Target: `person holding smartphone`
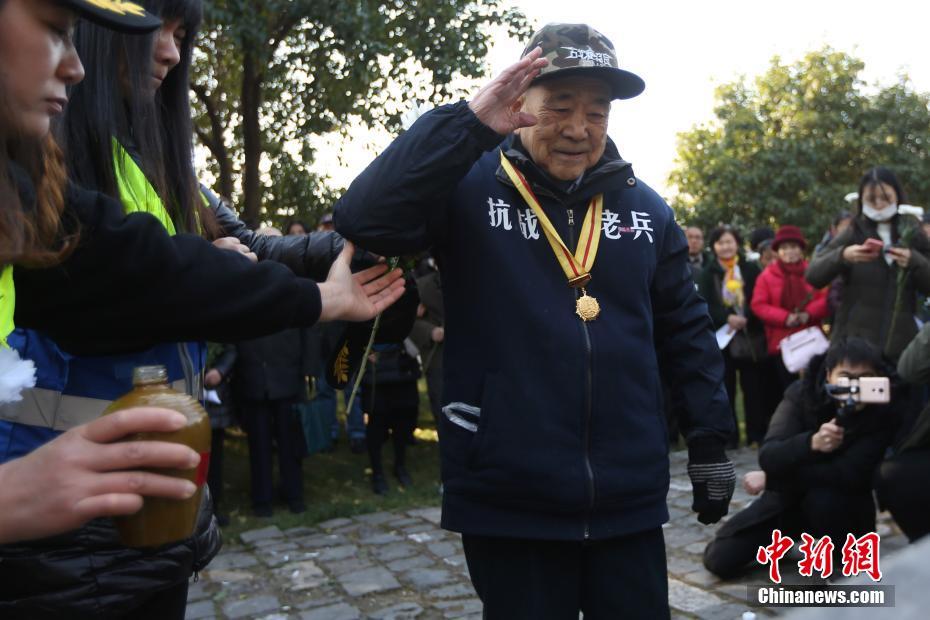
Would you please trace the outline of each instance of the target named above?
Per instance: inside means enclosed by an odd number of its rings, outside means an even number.
[[[842,299],[834,320],[831,333],[833,337],[858,336],[868,340],[890,359],[896,360],[918,331],[914,319],[917,294],[930,294],[930,243],[922,230],[918,230],[908,244],[900,243],[904,219],[913,216],[898,214],[898,205],[906,201],[905,193],[896,175],[888,168],[876,167],[868,171],[859,182],[858,212],[851,224],[812,259],[805,274],[808,282],[816,288],[826,287],[838,276],[842,279]],[[898,275],[904,269],[903,292],[898,292]]]
[[[835,341],[825,355],[814,357],[804,377],[790,386],[774,415],[759,454],[760,471],[751,472],[744,478],[744,486],[749,494],[760,494],[757,499],[720,528],[704,551],[704,566],[722,578],[736,577],[754,562],[758,548],[770,544],[774,528],[797,540],[803,531],[816,538],[830,536],[834,544],[834,566],[842,565],[839,554],[848,533],[860,536],[875,530],[875,507],[871,492],[873,474],[897,429],[896,403],[860,403],[847,407],[847,392],[832,387],[869,378],[886,377],[889,373],[877,349],[861,338],[850,337]]]

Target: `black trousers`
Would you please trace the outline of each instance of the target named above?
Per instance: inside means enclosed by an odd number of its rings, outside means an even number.
[[[667,573],[664,539],[661,527],[646,532],[589,543],[499,538],[463,534],[463,545],[472,582],[483,604],[485,620],[577,620],[581,610],[586,620],[644,619],[657,620],[669,618]]]
[[[300,429],[298,416],[292,399],[279,400],[245,401],[243,407],[248,417],[247,429],[249,450],[253,507],[270,507],[273,500],[273,440],[277,443],[279,472],[283,499],[290,503],[303,503],[303,485],[301,456],[303,439]]]
[[[419,395],[416,381],[408,381],[403,383],[379,384],[363,392],[363,410],[369,415],[366,430],[366,443],[373,472],[376,476],[382,473],[382,445],[391,437],[394,449],[394,467],[406,467],[406,445],[415,428],[418,414]]]
[[[734,423],[736,427],[735,433],[728,442],[728,448],[736,448],[739,441],[739,428],[736,416],[737,372],[742,393],[745,417],[746,443],[761,442],[764,438],[768,423],[774,410],[768,411],[769,400],[766,395],[765,382],[765,371],[768,360],[767,356],[757,361],[734,360],[726,348],[723,352],[725,364],[725,385],[732,410]]]
[[[877,472],[875,485],[879,502],[882,507],[889,510],[898,525],[911,542],[930,533],[930,488],[927,484],[927,480],[930,475],[930,449],[908,451],[895,455],[884,461]]]
[[[800,533],[805,532],[817,538],[829,535],[834,545],[834,574],[842,566],[841,551],[848,532],[858,537],[875,530],[875,506],[870,492],[851,494],[831,489],[815,489],[805,494],[779,512],[763,516],[758,513],[764,502],[752,504],[732,517],[719,531],[704,551],[704,565],[709,571],[724,579],[736,577],[754,564],[758,547],[771,544],[773,529],[780,529],[783,535],[790,536],[800,545]]]

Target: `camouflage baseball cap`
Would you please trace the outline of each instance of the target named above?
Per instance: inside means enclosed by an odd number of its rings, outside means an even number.
[[[610,85],[614,99],[629,99],[638,95],[645,89],[645,83],[640,77],[630,72],[620,69],[613,44],[602,34],[585,24],[548,24],[534,34],[521,57],[538,47],[542,48],[542,57],[548,60],[549,64],[543,68],[534,83],[556,77],[564,77],[572,75],[589,75],[603,79]]]

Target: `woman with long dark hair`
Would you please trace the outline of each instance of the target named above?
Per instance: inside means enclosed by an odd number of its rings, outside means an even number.
[[[914,318],[917,294],[930,294],[930,242],[920,228],[919,222],[914,216],[899,213],[899,206],[906,202],[905,192],[896,175],[885,167],[875,167],[866,172],[859,183],[858,210],[851,224],[812,259],[806,273],[807,281],[816,288],[825,287],[838,276],[842,278],[842,300],[834,319],[830,337],[857,336],[864,338],[880,349],[889,359],[896,360],[918,331]]]
[[[216,233],[214,217],[204,203],[193,168],[191,111],[189,101],[189,71],[193,45],[201,20],[201,2],[197,0],[148,0],[145,7],[162,18],[163,26],[150,35],[140,36],[110,31],[90,23],[80,23],[74,31],[75,46],[84,63],[92,69],[81,84],[71,89],[69,105],[65,113],[59,134],[68,155],[68,168],[72,180],[80,185],[121,199],[128,211],[158,212],[158,201],[171,219],[165,223],[170,232]]]
[[[32,366],[7,347],[6,339],[13,327],[15,296],[11,264],[50,265],[62,259],[75,247],[76,237],[62,239],[60,218],[65,206],[65,173],[60,150],[48,134],[49,119],[57,111],[66,86],[83,77],[83,68],[67,37],[78,11],[112,28],[143,28],[158,25],[152,15],[122,17],[87,2],[29,2],[0,0],[0,57],[4,70],[0,77],[0,269],[0,405],[16,401],[23,383],[31,381]],[[186,468],[200,459],[191,449],[174,444],[150,442],[143,463],[119,447],[104,445],[128,433],[172,431],[186,424],[185,418],[167,410],[134,409],[75,428],[26,457],[0,465],[0,543],[48,536],[74,529],[92,518],[134,513],[141,506],[143,494],[182,498],[193,492],[181,480],[137,471],[139,467]]]
[[[193,464],[187,450],[145,459],[101,446],[127,432],[176,429],[177,417],[166,411],[141,413],[134,420],[121,415],[105,424],[95,420],[99,412],[86,396],[53,398],[52,408],[43,396],[60,388],[62,377],[53,377],[75,353],[102,353],[141,348],[173,337],[208,337],[220,341],[262,335],[289,326],[305,326],[320,320],[367,320],[398,297],[402,289],[397,273],[370,284],[368,280],[387,271],[381,266],[353,277],[350,273],[351,245],[333,268],[329,281],[315,285],[274,264],[254,265],[233,254],[215,249],[197,235],[169,235],[159,222],[145,214],[124,215],[122,206],[103,196],[66,185],[64,174],[54,174],[55,146],[47,140],[50,119],[67,103],[65,86],[82,78],[84,70],[71,43],[73,16],[64,6],[107,11],[110,3],[0,0],[0,99],[5,109],[0,118],[4,165],[0,171],[9,193],[3,194],[5,222],[15,223],[3,229],[5,258],[17,265],[12,277],[5,267],[0,316],[8,344],[40,367],[37,387],[23,399],[0,406],[0,500],[16,502],[14,509],[2,508],[3,540],[31,538],[72,529],[91,516],[132,512],[140,503],[139,493],[155,492],[151,480],[106,472],[141,466]],[[200,530],[205,536],[152,552],[121,548],[109,520],[97,520],[83,528],[52,539],[0,547],[0,615],[4,617],[85,617],[131,613],[133,617],[182,618],[187,580],[193,567],[208,558],[217,541],[206,527]],[[42,332],[43,340],[24,329],[13,330],[13,279],[16,284],[16,323]],[[109,389],[116,395],[129,389],[121,374],[113,373]],[[44,508],[56,511],[25,524],[23,514]],[[102,475],[112,486],[85,487]],[[185,490],[162,488],[158,494],[184,496]],[[110,494],[94,502],[83,501],[110,487]],[[69,386],[81,383],[74,373],[63,378]],[[37,212],[49,215],[48,235]],[[51,489],[36,483],[50,479]],[[36,501],[38,488],[46,501]]]
[[[84,23],[75,31],[75,44],[86,64],[94,69],[85,81],[71,90],[71,101],[58,132],[68,153],[69,170],[77,183],[121,200],[128,212],[145,211],[157,215],[167,229],[202,234],[220,247],[247,254],[251,259],[274,260],[285,264],[298,275],[323,280],[342,246],[342,238],[333,232],[319,232],[283,237],[268,237],[252,232],[220,198],[199,183],[194,170],[189,78],[193,48],[202,18],[202,0],[145,0],[144,7],[163,18],[164,24],[159,31],[144,37],[128,36]]]

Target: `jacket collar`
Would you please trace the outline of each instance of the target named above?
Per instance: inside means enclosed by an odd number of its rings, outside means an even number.
[[[566,183],[553,178],[535,163],[529,156],[516,134],[511,134],[500,146],[506,156],[526,177],[537,196],[547,196],[567,205],[583,203],[597,194],[612,190],[635,186],[636,182],[631,163],[622,158],[612,140],[608,138],[604,153],[599,161],[591,168],[586,170],[577,189],[568,194]],[[498,181],[508,186],[514,187],[502,166],[498,165],[495,175]]]

